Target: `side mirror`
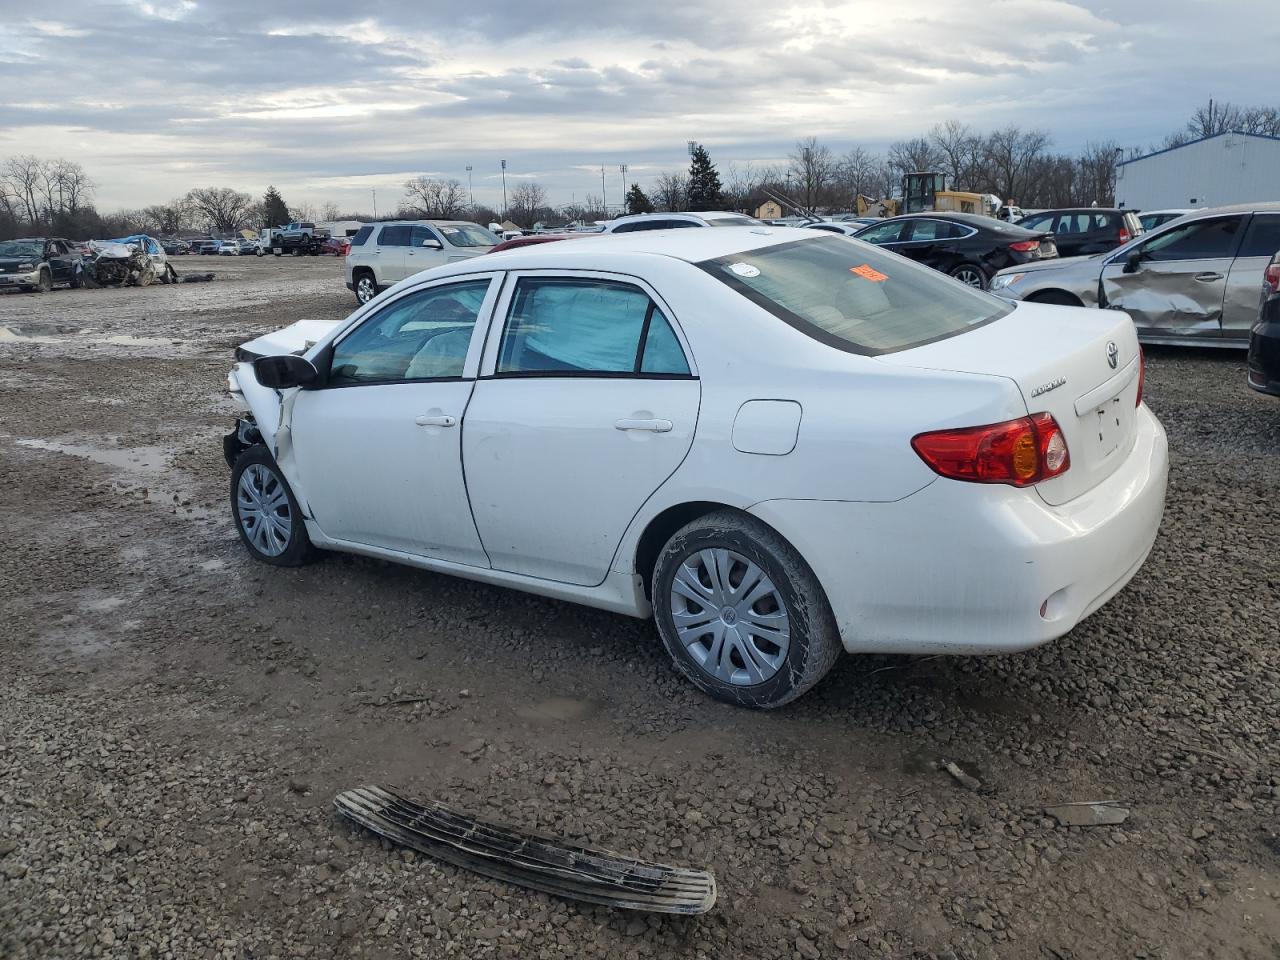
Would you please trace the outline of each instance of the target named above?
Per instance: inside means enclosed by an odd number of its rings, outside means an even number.
[[[1141,250],[1136,250],[1129,253],[1125,260],[1124,273],[1129,274],[1137,272],[1143,259],[1143,255]]]
[[[425,248],[438,250],[442,249],[442,244],[440,241],[433,238],[427,238],[429,239],[424,239],[421,245]]]
[[[309,360],[297,355],[259,357],[253,364],[255,377],[261,385],[279,390],[308,385],[318,378],[318,370]]]

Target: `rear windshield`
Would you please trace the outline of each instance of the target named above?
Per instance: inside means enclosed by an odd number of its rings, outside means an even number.
[[[1007,315],[1013,309],[1007,303],[902,257],[847,237],[820,236],[704,261],[699,266],[753,302],[817,340],[849,352],[871,355],[894,352],[951,336]]]

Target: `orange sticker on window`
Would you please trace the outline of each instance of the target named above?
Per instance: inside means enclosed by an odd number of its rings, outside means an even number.
[[[869,265],[865,264],[850,268],[850,272],[863,278],[873,282],[882,282],[888,279],[887,275],[876,270]]]

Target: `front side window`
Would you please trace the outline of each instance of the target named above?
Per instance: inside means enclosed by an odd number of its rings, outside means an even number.
[[[891,243],[900,240],[904,229],[908,222],[895,220],[869,227],[856,234],[856,238],[875,244]]]
[[[410,242],[411,227],[407,225],[384,226],[379,233],[378,246],[408,246]]]
[[[1007,315],[1013,307],[983,292],[958,284],[944,275],[887,252],[848,243],[837,237],[815,237],[733,254],[699,263],[700,267],[750,301],[820,342],[849,352],[873,355],[897,351],[952,336]]]
[[[499,353],[497,373],[512,375],[635,374],[658,375],[689,375],[689,368],[679,343],[665,317],[644,291],[630,284],[613,281],[572,278],[525,278],[519,280],[513,297]]]
[[[430,227],[422,225],[416,225],[411,228],[411,234],[410,245],[416,247],[422,247],[426,241],[432,240],[439,243],[439,239]]]
[[[1172,261],[1225,258],[1233,255],[1243,222],[1241,216],[1219,219],[1196,221],[1167,231],[1153,238],[1141,247],[1145,258],[1154,261]]]
[[[435,287],[405,296],[375,313],[335,346],[330,365],[328,384],[338,386],[378,383],[460,378],[474,328],[490,284],[489,278]]]
[[[1254,215],[1243,241],[1239,256],[1244,257],[1274,257],[1280,250],[1280,215]]]

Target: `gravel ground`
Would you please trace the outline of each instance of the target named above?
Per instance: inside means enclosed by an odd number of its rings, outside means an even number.
[[[302,317],[341,318],[354,304],[334,259],[194,261],[220,275],[207,286],[0,295],[0,519],[6,542],[0,572],[0,956],[173,958],[396,957],[1037,958],[1280,957],[1280,550],[1280,405],[1246,390],[1241,355],[1151,350],[1147,399],[1170,431],[1174,460],[1167,515],[1152,558],[1126,591],[1064,639],[1028,654],[989,658],[847,657],[812,694],[776,714],[751,713],[710,702],[675,677],[648,623],[363,559],[336,557],[297,571],[249,562],[228,521],[220,438],[231,418],[222,388],[233,344]],[[641,856],[712,868],[722,891],[716,909],[701,918],[654,918],[577,905],[507,887],[394,848],[335,819],[330,802],[339,790],[373,781],[492,818]],[[1132,810],[1120,826],[1060,827],[1043,812],[1048,804],[1109,798]],[[969,791],[935,766],[950,758],[983,783]]]

